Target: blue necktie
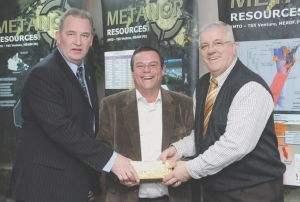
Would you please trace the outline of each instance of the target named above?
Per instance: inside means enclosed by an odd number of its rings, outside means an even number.
[[[76,74],[76,76],[81,86],[81,87],[85,93],[86,97],[88,97],[87,92],[87,91],[84,80],[83,76],[83,72],[81,71],[83,71],[83,67],[81,66],[79,67],[78,68]]]

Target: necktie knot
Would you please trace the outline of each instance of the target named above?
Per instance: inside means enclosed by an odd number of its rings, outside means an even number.
[[[85,94],[87,98],[87,91],[84,80],[83,73],[83,67],[81,66],[77,68],[76,76],[80,84],[82,89],[85,93]]]
[[[81,66],[77,68],[76,76],[79,81],[83,79],[83,67]]]
[[[83,67],[81,66],[77,68],[77,72],[81,72],[82,74]]]
[[[217,88],[218,84],[218,82],[216,78],[213,78],[211,79],[210,88]]]

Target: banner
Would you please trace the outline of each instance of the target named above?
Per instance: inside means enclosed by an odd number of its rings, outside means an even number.
[[[218,4],[220,20],[226,22],[232,26],[237,46],[237,52],[240,59],[247,67],[261,76],[267,83],[270,87],[274,98],[274,110],[275,127],[279,145],[279,149],[282,162],[285,163],[287,169],[284,175],[284,184],[289,185],[300,185],[300,107],[300,53],[299,48],[300,40],[299,36],[300,30],[300,0],[249,0],[245,1],[237,0],[233,0],[229,1],[219,0]]]
[[[192,97],[199,74],[198,25],[198,0],[185,1],[181,0],[124,0],[120,1],[108,0],[102,0],[104,37],[105,61],[105,94],[109,95],[123,90],[130,89],[134,87],[133,81],[131,76],[130,61],[133,51],[140,46],[147,45],[158,49],[162,54],[165,60],[166,69],[162,84],[164,88],[182,93]]]
[[[25,76],[30,68],[46,56],[51,53],[56,46],[55,37],[55,32],[58,27],[59,18],[64,11],[72,7],[85,9],[85,3],[79,0],[5,0],[1,0],[0,3],[0,201],[4,201],[8,200],[9,188],[13,157],[15,151],[22,122],[20,111],[20,95]]]

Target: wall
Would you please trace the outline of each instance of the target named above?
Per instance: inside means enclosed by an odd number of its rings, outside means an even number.
[[[199,11],[199,27],[201,28],[204,24],[218,20],[218,0],[199,0],[199,5],[198,3]],[[86,0],[87,4],[87,10],[93,15],[96,31],[99,37],[103,37],[102,17],[101,8],[101,0]],[[284,189],[285,195],[285,202],[299,202],[300,200],[300,187],[290,186],[285,186],[285,191]],[[99,100],[104,97],[104,77],[99,80],[98,85]],[[208,72],[200,57],[199,73],[199,77]]]
[[[102,13],[102,9],[101,0],[86,0],[86,3],[87,9],[91,14],[93,18],[93,20],[95,31],[99,38],[102,38],[103,36],[103,30]],[[101,79],[97,78],[97,82],[98,86],[97,87],[98,91],[98,95],[99,101],[99,103],[101,99],[105,97],[105,77],[104,75],[100,78]]]

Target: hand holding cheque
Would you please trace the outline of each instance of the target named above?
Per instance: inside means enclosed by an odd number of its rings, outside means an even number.
[[[178,154],[176,148],[172,146],[173,147],[170,147],[164,151],[162,153],[158,159],[159,160],[161,160],[164,164],[167,160],[171,160],[171,162],[169,166],[170,169],[173,169],[172,173],[171,171],[167,176],[165,176],[162,182],[165,186],[170,186],[176,187],[182,185],[180,184],[187,181],[192,178],[191,177],[186,168],[186,162],[184,161],[178,161]]]

